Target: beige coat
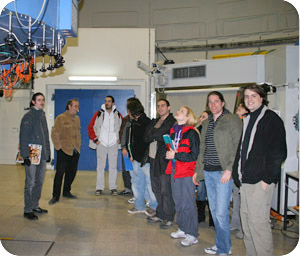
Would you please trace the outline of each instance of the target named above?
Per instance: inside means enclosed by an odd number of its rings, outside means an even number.
[[[65,112],[61,114],[56,118],[53,129],[52,130],[51,137],[54,144],[55,149],[57,150],[61,150],[66,154],[72,156],[74,148],[80,153],[81,143],[81,131],[80,118],[76,115],[74,116],[70,115],[68,111],[65,111]]]

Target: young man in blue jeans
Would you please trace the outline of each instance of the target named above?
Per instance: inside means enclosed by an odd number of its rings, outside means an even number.
[[[152,190],[150,176],[149,149],[149,144],[144,142],[144,136],[145,130],[150,121],[150,119],[146,116],[144,112],[144,108],[139,101],[134,101],[127,104],[128,113],[132,121],[129,133],[128,151],[130,155],[131,160],[133,163],[133,179],[132,188],[135,198],[134,207],[127,211],[132,214],[135,213],[140,213],[142,212],[151,217],[155,215],[156,212],[157,202],[156,198]],[[145,198],[145,191],[146,189],[150,197],[149,208],[146,209]]]
[[[212,114],[203,122],[200,143],[200,152],[196,168],[196,172],[193,178],[194,183],[198,185],[199,181],[203,179],[203,172],[206,186],[209,205],[213,219],[216,233],[216,244],[205,249],[205,253],[212,254],[226,255],[231,254],[231,249],[232,245],[230,235],[229,210],[229,206],[233,183],[231,176],[234,160],[242,130],[242,122],[237,114],[231,114],[225,107],[225,101],[223,95],[217,91],[211,91],[207,97],[207,106]]]

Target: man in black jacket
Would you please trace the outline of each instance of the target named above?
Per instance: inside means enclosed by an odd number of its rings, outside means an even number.
[[[134,207],[127,211],[132,214],[137,213],[145,213],[146,215],[151,217],[155,215],[155,211],[157,206],[157,202],[154,194],[151,187],[150,172],[150,165],[148,160],[149,150],[149,144],[143,141],[145,130],[150,121],[144,112],[144,108],[140,102],[136,101],[132,101],[127,104],[127,108],[129,116],[132,121],[131,126],[129,132],[129,137],[128,150],[133,166],[132,188],[135,198]],[[150,196],[149,208],[146,209],[145,200],[145,188]]]
[[[151,183],[152,189],[156,197],[158,204],[156,211],[156,215],[152,217],[148,217],[147,221],[151,223],[163,222],[160,224],[160,228],[165,229],[169,228],[172,224],[174,219],[175,213],[174,200],[173,202],[171,187],[170,175],[165,174],[166,166],[167,168],[168,161],[165,157],[166,151],[166,146],[164,142],[163,135],[166,134],[170,134],[170,130],[175,122],[175,118],[173,116],[170,112],[170,105],[169,101],[165,99],[160,99],[157,104],[157,111],[159,115],[159,118],[153,119],[146,129],[144,140],[146,143],[150,143],[149,155],[150,161],[150,171]]]
[[[24,161],[26,180],[25,179],[24,200],[25,205],[24,210],[24,217],[31,220],[38,220],[36,213],[45,215],[48,211],[39,207],[39,202],[41,195],[46,169],[46,161],[50,163],[50,146],[48,128],[44,110],[45,98],[42,93],[38,92],[33,95],[30,104],[30,111],[23,116],[20,127],[20,134],[19,138],[20,144],[20,153]],[[34,155],[32,148],[35,144],[36,147],[41,147],[39,164],[33,161]]]
[[[281,165],[287,156],[286,137],[284,125],[280,117],[274,112],[267,108],[268,101],[266,93],[261,86],[255,85],[250,85],[245,88],[244,95],[244,101],[246,106],[250,112],[248,116],[243,119],[243,132],[236,158],[233,170],[233,177],[236,184],[240,186],[241,202],[241,217],[244,234],[244,241],[247,255],[273,255],[273,245],[271,228],[269,223],[271,202],[276,182],[280,181],[281,173]]]

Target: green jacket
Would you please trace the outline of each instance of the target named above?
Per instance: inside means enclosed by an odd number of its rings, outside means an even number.
[[[237,114],[230,114],[225,115],[219,119],[215,128],[214,129],[214,140],[221,165],[223,170],[228,170],[232,171],[232,169],[238,146],[240,138],[242,131],[242,121]],[[195,171],[197,174],[196,181],[204,180],[204,164],[203,164],[205,148],[205,137],[209,121],[208,119],[203,122],[200,140],[200,153],[198,157],[196,166]]]

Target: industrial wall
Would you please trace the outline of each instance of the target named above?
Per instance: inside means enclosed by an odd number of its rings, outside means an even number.
[[[296,9],[289,3],[283,0],[109,0],[82,0],[79,6],[79,27],[145,27],[155,28],[156,45],[160,48],[168,59],[173,59],[176,63],[189,62],[195,59],[210,59],[217,54],[223,54],[275,49],[281,44],[293,43],[299,34],[299,17]],[[157,54],[158,61],[164,58]],[[231,47],[233,43],[236,47]]]

